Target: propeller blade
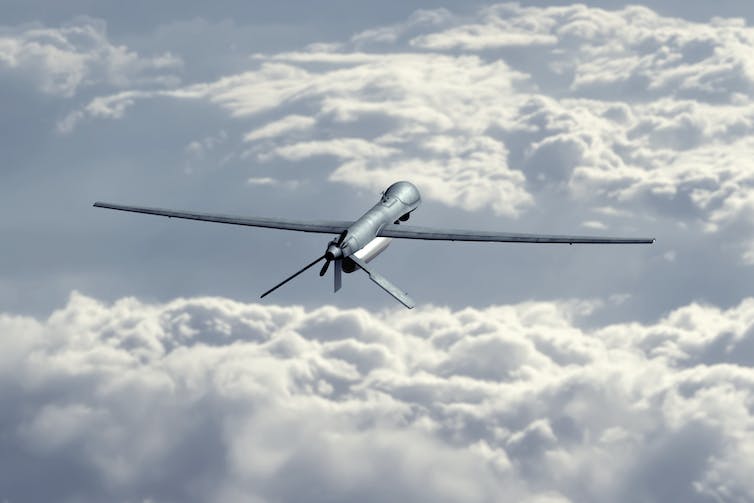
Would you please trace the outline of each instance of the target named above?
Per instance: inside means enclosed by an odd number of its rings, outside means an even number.
[[[339,291],[342,285],[342,259],[335,260],[334,281],[334,292]]]
[[[323,255],[301,269],[297,272],[290,276],[267,291],[262,294],[260,298],[263,298],[275,290],[282,286],[310,268],[312,267],[325,258],[325,256]]]
[[[336,244],[339,246],[342,245],[348,234],[348,230],[344,230],[339,236],[339,237]]]
[[[326,260],[325,264],[324,264],[319,273],[320,277],[324,276],[326,273],[330,264],[330,260]]]

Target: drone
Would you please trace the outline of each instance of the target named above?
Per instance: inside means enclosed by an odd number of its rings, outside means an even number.
[[[625,238],[592,236],[548,235],[422,227],[403,224],[421,204],[421,196],[416,186],[407,181],[399,181],[389,186],[382,194],[379,201],[355,221],[306,221],[276,218],[232,216],[95,202],[94,207],[184,219],[245,226],[339,235],[328,243],[324,254],[319,257],[262,294],[263,298],[322,261],[325,261],[319,272],[320,277],[325,275],[331,263],[334,263],[334,292],[340,291],[342,284],[342,272],[351,273],[359,269],[364,271],[370,279],[407,308],[412,309],[416,304],[406,293],[373,269],[369,263],[387,248],[392,239],[411,239],[445,241],[527,243],[592,244],[654,244],[654,238]]]

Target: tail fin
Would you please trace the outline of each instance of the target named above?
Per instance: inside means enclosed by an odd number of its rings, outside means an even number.
[[[404,292],[380,274],[373,270],[363,261],[352,255],[349,258],[359,267],[365,271],[369,276],[370,279],[407,308],[412,309],[415,305],[414,301]]]

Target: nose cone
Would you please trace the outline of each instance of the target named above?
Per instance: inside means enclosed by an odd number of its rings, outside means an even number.
[[[405,204],[411,206],[415,206],[422,200],[418,189],[411,183],[407,181],[400,181],[393,184],[385,190],[385,195],[389,197],[395,197]]]
[[[330,261],[342,257],[343,255],[342,249],[335,244],[330,244],[327,250],[325,255],[326,259]]]

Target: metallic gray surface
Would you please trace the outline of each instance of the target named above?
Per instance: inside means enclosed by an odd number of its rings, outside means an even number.
[[[415,303],[408,294],[393,284],[383,276],[375,271],[363,261],[352,255],[350,259],[363,270],[368,274],[370,279],[402,304],[409,309],[412,309],[415,305]]]
[[[352,221],[303,221],[277,218],[255,217],[246,217],[179,211],[157,208],[143,207],[122,205],[103,202],[95,202],[94,207],[161,216],[165,216],[169,218],[175,218],[247,226],[306,232],[317,233],[338,234],[351,225]]]
[[[441,229],[406,225],[388,224],[377,236],[408,239],[490,242],[533,243],[589,244],[650,244],[654,243],[654,238],[626,238],[599,236],[544,235],[456,229]]]
[[[401,217],[417,208],[422,200],[418,190],[411,182],[401,181],[393,184],[385,191],[379,202],[372,207],[361,217],[348,227],[347,235],[341,246],[343,257],[348,257],[366,245],[379,234],[384,227],[391,225]]]
[[[342,260],[336,260],[334,267],[334,292],[338,292],[341,288],[342,284]]]
[[[347,257],[359,250],[377,236],[406,239],[489,242],[581,244],[652,244],[655,238],[626,238],[602,236],[548,235],[458,229],[443,229],[395,224],[394,222],[417,208],[421,201],[418,189],[409,182],[402,181],[391,185],[385,192],[381,200],[356,221],[303,221],[277,218],[257,217],[245,217],[178,211],[165,209],[122,205],[102,202],[95,202],[95,207],[177,218],[229,224],[317,233],[338,234],[347,229],[346,240],[339,246],[330,246],[334,257]],[[340,248],[342,255],[337,254],[335,248]]]

